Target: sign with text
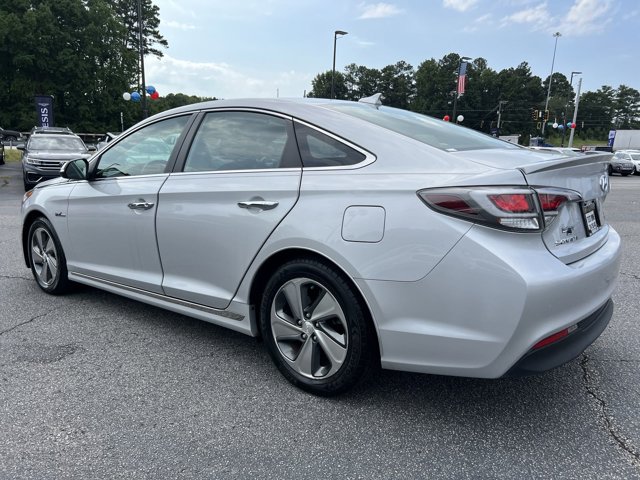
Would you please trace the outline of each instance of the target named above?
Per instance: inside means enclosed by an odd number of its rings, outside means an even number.
[[[36,125],[41,127],[45,127],[54,126],[53,103],[53,96],[49,95],[39,95],[35,97],[37,117]]]

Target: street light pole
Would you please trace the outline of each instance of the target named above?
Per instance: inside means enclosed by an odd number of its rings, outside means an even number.
[[[459,62],[456,74],[456,88],[455,92],[453,109],[453,113],[451,118],[453,122],[458,123],[456,117],[457,101],[459,96],[458,91],[459,78],[460,74],[460,69],[462,65],[463,62],[471,59],[471,57],[460,57]]]
[[[138,16],[139,38],[139,46],[140,66],[142,94],[142,103],[143,119],[147,118],[148,114],[146,92],[146,86],[144,64],[144,55],[143,32],[143,28],[142,9],[141,0],[137,1]]]
[[[545,118],[548,107],[550,95],[552,79],[555,60],[557,45],[558,39],[561,35],[560,31],[553,34],[553,37],[555,37],[555,41],[554,50],[551,68],[551,72],[549,78],[549,82],[548,89],[543,116],[543,119],[541,131],[542,137],[544,137],[545,126],[546,122]]]
[[[333,64],[332,68],[331,87],[331,99],[335,99],[335,73],[336,51],[336,45],[338,36],[343,36],[349,33],[345,31],[336,30],[334,33],[333,52]]]
[[[565,125],[564,125],[562,137],[561,142],[561,147],[564,147],[564,142],[566,131],[566,120],[567,116],[566,111],[568,107],[569,97],[570,99],[570,92],[566,99],[563,115],[563,121]],[[581,72],[572,71],[571,73],[570,82],[570,91],[572,87],[572,80],[574,75],[578,75],[583,73]]]

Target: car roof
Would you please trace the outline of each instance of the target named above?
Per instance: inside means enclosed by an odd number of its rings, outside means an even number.
[[[68,135],[73,133],[69,127],[54,127],[45,126],[41,127],[33,127],[30,134],[64,134]]]

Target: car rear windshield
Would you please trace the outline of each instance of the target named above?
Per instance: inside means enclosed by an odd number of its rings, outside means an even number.
[[[450,152],[458,151],[488,149],[520,149],[521,147],[469,129],[460,127],[435,118],[395,108],[381,106],[377,107],[365,104],[330,104],[325,107],[343,113],[344,113],[401,134],[431,146]]]
[[[30,139],[28,147],[31,150],[45,150],[49,151],[54,150],[72,150],[77,151],[87,149],[80,138],[67,136],[56,137],[42,135],[44,136],[34,136]]]

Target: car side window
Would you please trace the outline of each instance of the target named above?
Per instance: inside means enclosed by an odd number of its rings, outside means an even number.
[[[360,152],[331,137],[301,123],[295,123],[295,129],[303,165],[305,167],[326,167],[355,165],[365,160],[366,156]]]
[[[144,175],[163,173],[176,145],[177,140],[184,129],[189,119],[189,115],[163,120],[146,126],[134,132],[121,140],[111,148],[103,153],[98,163],[95,178],[105,178],[125,176]]]
[[[206,114],[195,136],[185,162],[184,172],[269,169],[293,167],[300,167],[300,161],[296,146],[291,120],[266,114],[250,112],[211,112]]]

